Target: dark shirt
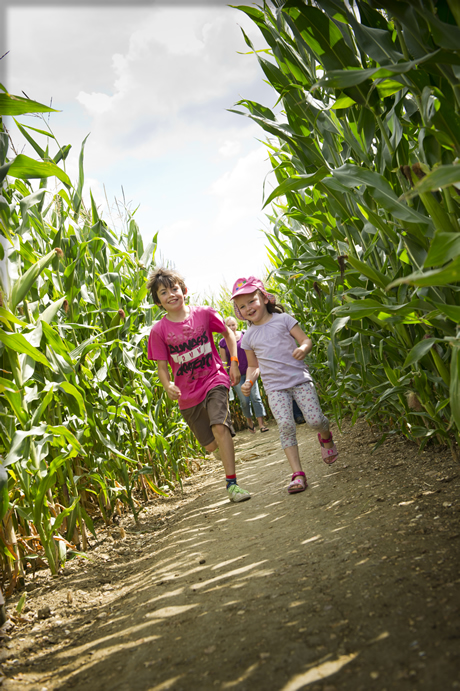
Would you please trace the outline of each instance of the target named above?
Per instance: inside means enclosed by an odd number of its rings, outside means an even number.
[[[239,339],[237,342],[237,354],[239,362],[239,369],[241,374],[245,375],[248,368],[248,363],[246,354],[245,350],[241,346],[241,342],[245,332],[243,330]],[[230,355],[225,339],[220,339],[219,346],[224,349],[226,354],[227,368],[230,366]]]

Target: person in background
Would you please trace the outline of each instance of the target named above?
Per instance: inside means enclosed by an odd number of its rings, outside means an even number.
[[[305,424],[305,420],[301,410],[300,409],[295,399],[293,401],[293,412],[295,423],[298,425]]]
[[[237,354],[241,376],[240,382],[233,386],[237,393],[243,413],[246,418],[249,430],[255,434],[255,426],[252,418],[251,405],[257,419],[261,433],[269,431],[269,428],[264,425],[264,417],[266,413],[257,383],[255,381],[248,396],[243,394],[241,388],[246,379],[246,371],[248,366],[246,354],[240,345],[245,332],[239,331],[237,322],[234,317],[229,317],[225,319],[225,324],[234,332],[237,342]],[[219,343],[219,350],[222,361],[227,363],[228,368],[230,364],[230,354],[225,339],[222,339]]]

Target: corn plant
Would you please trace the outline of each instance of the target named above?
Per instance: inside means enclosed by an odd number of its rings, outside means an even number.
[[[344,414],[363,416],[386,432],[399,431],[423,445],[433,437],[456,452],[460,429],[460,338],[458,333],[460,276],[460,14],[456,0],[406,2],[390,0],[323,0],[316,2],[289,0],[259,7],[239,7],[258,25],[268,48],[255,53],[268,82],[273,86],[282,109],[278,116],[268,107],[247,99],[236,104],[269,135],[268,149],[277,185],[264,204],[271,205],[268,248],[281,295],[315,339],[315,372],[323,396],[339,422]]]
[[[45,120],[40,128],[17,124],[20,131],[38,154],[40,161],[21,155],[8,158],[9,140],[6,131],[0,131],[0,212],[1,288],[0,325],[0,555],[4,574],[10,577],[10,591],[20,578],[24,564],[39,560],[56,573],[69,554],[88,547],[88,533],[95,533],[94,519],[101,516],[109,523],[118,501],[126,504],[137,519],[143,500],[165,494],[188,470],[188,457],[196,455],[197,447],[175,406],[167,399],[146,353],[146,338],[159,310],[147,300],[146,277],[155,255],[156,235],[145,247],[133,213],[125,207],[122,212],[120,232],[115,233],[102,218],[91,195],[88,209],[83,201],[85,141],[81,147],[78,183],[72,184],[65,171],[65,161],[71,146],[59,147]],[[11,96],[5,91],[0,96],[0,115],[46,112],[52,110],[28,100]],[[50,178],[60,184],[51,191],[46,186]],[[51,144],[58,148],[53,158],[49,152]],[[39,137],[47,140],[45,147],[36,142]],[[33,179],[39,179],[38,190],[31,185]]]

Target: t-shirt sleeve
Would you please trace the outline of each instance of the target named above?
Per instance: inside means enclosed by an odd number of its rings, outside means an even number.
[[[224,348],[224,350],[226,346],[226,342],[224,338],[222,338],[219,342],[218,344],[220,348]]]
[[[287,313],[282,313],[281,317],[282,316],[286,325],[286,326],[289,331],[290,332],[295,325],[298,324],[298,320],[291,315]]]
[[[148,359],[157,361],[161,360],[168,361],[168,351],[167,346],[161,335],[161,326],[159,321],[152,328],[150,334],[148,344]]]
[[[209,316],[209,325],[212,332],[223,333],[228,329],[221,315],[215,310],[211,308],[206,308]]]
[[[245,350],[252,350],[252,347],[250,343],[249,332],[250,331],[246,331],[243,336],[241,340],[241,347]]]

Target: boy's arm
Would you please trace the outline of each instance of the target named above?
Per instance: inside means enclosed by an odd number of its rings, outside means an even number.
[[[181,392],[179,388],[171,381],[170,374],[168,366],[168,362],[164,360],[157,361],[158,371],[158,375],[161,383],[165,389],[167,394],[169,398],[173,400],[177,400],[181,396]]]
[[[237,357],[237,344],[236,337],[233,331],[227,327],[225,332],[223,332],[223,337],[225,340],[230,354],[230,358]],[[229,373],[232,386],[238,384],[241,378],[241,376],[238,365],[238,360],[232,360],[231,358],[230,363]]]
[[[290,333],[299,345],[292,353],[293,357],[298,360],[303,360],[308,353],[310,353],[313,347],[312,341],[301,329],[297,323],[291,330]]]
[[[227,357],[225,349],[221,347],[219,347],[219,354],[224,365],[227,370],[229,369],[229,364],[227,361]]]
[[[246,374],[246,379],[244,383],[241,388],[242,393],[246,396],[249,396],[251,388],[253,384],[258,378],[260,374],[260,371],[257,358],[253,350],[245,350],[248,362],[248,368]]]

